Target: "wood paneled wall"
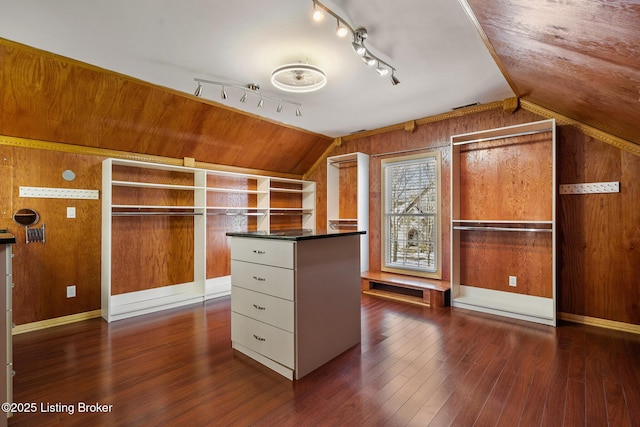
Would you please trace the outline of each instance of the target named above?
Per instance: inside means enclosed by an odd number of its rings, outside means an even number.
[[[11,188],[3,188],[2,198],[10,200],[10,206],[3,207],[0,228],[6,228],[16,236],[17,244],[12,247],[15,254],[13,261],[13,279],[15,286],[13,293],[13,318],[16,325],[100,309],[100,278],[101,200],[91,200],[25,198],[19,197],[19,186],[26,186],[100,190],[101,186],[101,158],[97,157],[4,146],[0,145],[0,158],[4,170],[11,173],[3,173],[3,181],[10,177]],[[39,213],[40,219],[36,227],[46,224],[46,243],[25,243],[25,228],[12,221],[13,212],[21,208],[31,208]],[[69,183],[60,176],[65,169],[72,169],[76,174],[76,179]],[[77,293],[75,298],[66,299],[66,288],[75,284]],[[66,207],[76,207],[76,219],[66,219]]]
[[[557,249],[558,312],[640,325],[640,277],[637,266],[640,259],[640,157],[598,141],[568,126],[559,126],[557,136],[557,183],[562,184],[607,181],[621,181],[621,193],[597,195],[559,195],[557,202],[557,219],[559,230]],[[401,130],[380,134],[348,138],[331,152],[330,156],[360,151],[370,155],[370,270],[379,269],[381,264],[380,218],[381,206],[380,159],[394,155],[384,154],[405,150],[440,151],[442,155],[442,208],[443,280],[449,280],[450,162],[449,144],[451,135],[495,128],[545,119],[523,109],[511,114],[499,109],[418,125],[413,133]],[[323,227],[326,222],[326,166],[323,162],[308,178],[317,182],[318,201],[317,220],[318,227]],[[478,192],[485,197],[491,197],[491,186],[505,183],[486,183],[486,187]],[[548,280],[550,271],[529,272],[530,276]],[[532,248],[540,244],[544,248],[549,243],[539,239],[535,242],[520,242]],[[532,192],[537,173],[533,170],[530,177],[522,177],[532,182]],[[541,214],[547,217],[549,206],[543,206]],[[485,174],[501,180],[495,171]],[[519,281],[519,286],[536,286]],[[527,260],[514,260],[525,265]],[[477,164],[482,173],[482,162]]]
[[[331,138],[269,121],[202,98],[156,86],[122,75],[6,40],[0,38],[0,83],[0,135],[49,141],[181,159],[186,157],[193,158],[199,162],[302,175],[331,144]]]

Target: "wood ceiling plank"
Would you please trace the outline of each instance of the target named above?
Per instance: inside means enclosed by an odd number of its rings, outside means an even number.
[[[596,0],[585,2],[560,1],[548,2],[532,2],[525,0],[468,0],[469,5],[507,73],[522,98],[640,145],[640,129],[636,125],[640,120],[640,65],[637,60],[640,55],[640,33],[637,26],[640,21],[640,3],[629,0],[616,1]]]
[[[205,100],[153,85],[52,54],[0,39],[0,59],[3,63],[4,83],[1,97],[2,113],[0,133],[4,135],[181,159],[188,156],[202,162],[301,175],[307,170],[332,142],[331,138],[275,123]]]

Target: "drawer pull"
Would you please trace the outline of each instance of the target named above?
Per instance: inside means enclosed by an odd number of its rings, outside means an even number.
[[[266,341],[266,339],[255,334],[253,334],[253,337],[257,340],[262,342]]]
[[[253,250],[253,253],[258,254],[265,254],[266,252],[262,250]]]
[[[257,281],[266,281],[266,279],[262,277],[254,276],[252,277]]]
[[[266,308],[262,306],[256,305],[258,304],[253,304],[253,307],[259,310],[266,310]]]

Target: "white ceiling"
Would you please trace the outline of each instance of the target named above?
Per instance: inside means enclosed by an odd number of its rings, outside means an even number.
[[[226,102],[220,99],[220,87],[205,85],[202,97],[289,125],[332,137],[342,136],[361,130],[369,130],[445,112],[462,105],[490,102],[514,96],[460,3],[452,0],[327,0],[323,2],[355,28],[365,27],[368,31],[367,47],[376,55],[396,68],[400,85],[392,86],[389,77],[380,77],[353,52],[349,38],[340,40],[335,34],[335,21],[327,14],[322,24],[312,21],[312,0],[229,1],[213,0],[0,0],[0,37],[48,51],[192,95],[196,87],[195,78],[232,82],[238,84],[259,83],[263,93],[303,104],[301,117],[296,117],[292,108],[286,105],[281,113],[276,112],[277,102],[266,100],[264,109],[256,109],[258,98],[252,96],[246,104],[239,103],[242,91],[228,87]],[[307,62],[323,69],[328,77],[327,86],[315,93],[292,94],[280,91],[270,84],[271,71],[282,64]]]

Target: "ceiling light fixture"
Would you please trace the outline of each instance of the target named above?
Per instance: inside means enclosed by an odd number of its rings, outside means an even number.
[[[196,78],[193,79],[198,85],[194,93],[195,96],[200,97],[202,94],[203,88],[202,84],[208,84],[221,86],[221,96],[224,100],[228,99],[226,89],[231,88],[241,90],[244,92],[239,100],[239,101],[246,104],[249,94],[254,94],[259,97],[257,108],[262,109],[265,105],[265,100],[272,100],[277,102],[277,113],[282,112],[284,103],[295,107],[295,113],[296,117],[301,117],[301,104],[296,102],[291,101],[266,94],[260,92],[260,85],[253,83],[242,85]]]
[[[341,38],[342,38],[346,37],[349,32],[349,30],[343,25],[341,23],[340,19],[337,20],[336,35]]]
[[[277,88],[284,91],[302,93],[317,91],[326,85],[327,81],[327,77],[323,70],[316,66],[299,63],[297,64],[289,64],[278,67],[272,72],[271,83]]]
[[[314,21],[320,22],[321,21],[324,19],[324,12],[319,8],[315,5],[315,1],[314,3],[314,9],[312,17],[313,17]]]
[[[391,79],[392,85],[394,85],[394,86],[400,83],[400,82],[396,76],[394,75],[394,71],[396,70],[392,70]]]
[[[392,83],[395,87],[400,81],[394,76],[395,68],[372,53],[365,45],[365,40],[367,37],[367,32],[365,28],[361,28],[355,29],[342,18],[318,0],[312,0],[313,4],[313,19],[316,21],[322,21],[325,12],[334,17],[337,21],[337,25],[336,34],[340,37],[345,37],[350,31],[352,35],[352,46],[357,55],[363,56],[363,59],[367,65],[373,66],[377,64],[376,70],[381,77],[391,72],[392,76]]]
[[[388,74],[389,70],[387,69],[389,68],[381,67],[379,63],[378,64],[376,68],[376,69],[376,70],[380,76],[384,76]]]

